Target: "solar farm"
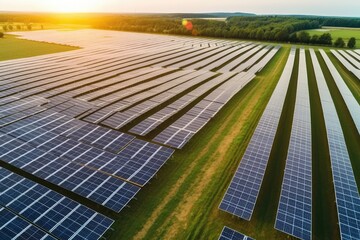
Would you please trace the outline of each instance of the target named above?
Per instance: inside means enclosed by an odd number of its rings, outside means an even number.
[[[79,47],[75,50],[0,62],[0,239],[242,239],[360,239],[360,134],[360,50],[338,50],[240,41],[85,29],[72,31],[48,30],[16,33],[21,39]]]

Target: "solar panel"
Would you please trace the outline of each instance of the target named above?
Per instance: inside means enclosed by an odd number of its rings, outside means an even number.
[[[310,103],[308,85],[307,70],[306,66],[305,49],[300,49],[299,71],[296,98],[294,114],[292,125],[290,140],[280,198],[276,219],[275,228],[281,231],[301,239],[307,240],[311,240],[312,200],[312,169],[311,120]]]
[[[91,124],[87,124],[75,131],[66,136],[74,140],[80,141],[100,148],[114,153],[118,153],[118,152],[136,138],[135,137],[116,131],[102,127]]]
[[[338,88],[345,102],[350,113],[359,133],[360,133],[360,106],[359,104],[352,93],[339,73],[327,55],[324,50],[320,49],[320,52]]]
[[[0,157],[2,160],[22,169],[37,176],[92,200],[117,212],[121,211],[132,198],[136,195],[140,188],[116,178],[78,164],[73,163],[65,156],[61,157],[45,151],[32,147],[28,144],[4,135],[1,139],[0,151],[2,155]],[[78,154],[75,159],[80,158],[83,154]],[[63,154],[70,151],[70,148],[60,154]]]
[[[337,112],[324,76],[321,70],[321,68],[313,50],[311,50],[311,55],[320,96],[321,103],[324,115],[326,129],[330,154],[331,165],[335,194],[339,223],[341,239],[360,239],[360,198],[350,159],[340,121],[338,117]]]
[[[4,169],[0,167],[0,188],[5,190],[0,193],[0,205],[12,210],[28,221],[36,225],[49,232],[60,239],[69,239],[73,238],[82,239],[98,239],[109,229],[114,221],[70,199],[47,188]]]
[[[41,239],[48,240],[55,240],[55,238],[51,236],[36,226],[31,224],[3,207],[0,207],[0,239],[5,240],[25,239],[28,240],[37,240]]]
[[[179,111],[184,108],[198,97],[208,91],[212,88],[226,81],[231,77],[235,75],[235,73],[227,73],[216,77],[212,79],[201,85],[187,94],[183,96],[159,111],[143,121],[131,129],[130,132],[144,136],[145,135],[154,129]],[[206,118],[212,117],[219,111],[223,104],[220,104],[215,107],[216,104],[210,102],[205,106],[197,104],[195,110],[200,106],[200,111],[205,107],[214,112],[206,115]],[[175,146],[178,144],[176,143],[170,146]],[[190,114],[193,112],[187,112]]]
[[[221,236],[220,234],[219,240],[252,240],[254,239],[243,234],[225,226],[222,231]]]
[[[360,70],[356,68],[351,64],[341,55],[336,51],[336,50],[332,49],[330,50],[333,55],[340,61],[342,65],[344,65],[347,70],[351,72],[360,80]]]
[[[262,116],[258,124],[236,172],[229,186],[219,207],[222,210],[230,213],[246,220],[250,220],[260,189],[271,150],[278,126],[287,90],[292,72],[295,56],[295,49],[292,49],[282,75]]]
[[[254,77],[252,74],[248,75],[241,74],[235,75],[230,72],[225,79],[231,78],[211,93],[181,117],[155,137],[153,141],[161,143],[180,149],[199,131],[204,127],[229,100],[245,86],[244,82],[250,81]],[[220,97],[223,99],[220,103],[218,101]],[[218,92],[220,89],[220,95]]]

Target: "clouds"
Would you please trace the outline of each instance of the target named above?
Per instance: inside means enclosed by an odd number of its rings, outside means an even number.
[[[94,0],[98,2],[95,7],[89,7],[83,11],[104,12],[218,12],[222,11],[231,12],[247,12],[261,14],[305,14],[320,15],[343,16],[355,16],[360,17],[360,1],[356,0],[344,0],[340,1],[330,0],[304,0],[300,1],[278,0],[190,0]],[[10,1],[4,0],[0,0],[0,10],[23,11],[54,11],[49,5],[47,0],[14,0]]]

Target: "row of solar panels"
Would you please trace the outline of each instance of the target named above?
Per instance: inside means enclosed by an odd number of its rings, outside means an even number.
[[[169,126],[154,138],[154,141],[161,143],[180,149],[199,131],[218,113],[225,104],[249,82],[256,76],[249,74],[241,73],[234,76],[209,94],[186,113]]]
[[[346,69],[352,73],[360,80],[360,62],[359,57],[360,59],[360,54],[356,53],[356,52],[339,50],[338,51],[334,50],[331,50],[331,53],[340,61],[342,65],[344,65]]]
[[[0,64],[1,79],[0,88],[0,156],[1,160],[44,180],[68,190],[117,212],[121,211],[136,194],[156,173],[172,154],[173,150],[140,140],[123,133],[74,119],[81,115],[87,114],[86,120],[97,123],[105,119],[110,122],[111,118],[106,118],[113,113],[152,96],[151,99],[120,113],[111,116],[119,125],[107,124],[114,128],[119,128],[140,115],[194,86],[200,86],[186,95],[191,99],[188,104],[212,88],[222,83],[237,72],[218,75],[213,72],[191,70],[200,68],[210,70],[234,61],[241,53],[242,70],[247,69],[260,60],[252,71],[256,71],[266,65],[279,48],[262,48],[248,43],[216,46],[211,49],[184,47],[182,40],[176,44],[159,40],[155,43],[148,43],[146,38],[136,43],[110,49],[102,47],[46,56],[11,61]],[[66,239],[73,238],[98,239],[113,222],[108,222],[105,229],[99,229],[92,220],[94,216],[79,216],[75,209],[86,210],[71,203],[72,211],[62,205],[63,198],[42,208],[38,218],[31,218],[26,211],[34,210],[21,201],[31,201],[36,205],[49,197],[57,199],[57,193],[44,190],[34,193],[31,184],[27,184],[31,187],[20,197],[1,204],[5,220],[0,221],[7,235],[3,238],[45,238]],[[216,95],[210,95],[210,99],[201,101],[196,107],[203,107],[216,97],[222,103],[212,102],[208,109],[212,111],[212,115],[242,87],[233,92],[219,88]],[[14,228],[13,222],[25,224],[23,230]],[[19,184],[13,188],[9,185],[3,185],[10,194]],[[90,224],[98,235],[90,232],[86,224]],[[72,223],[76,217],[82,218],[78,225]],[[199,114],[198,108],[194,108],[189,115]],[[190,70],[176,70],[174,68],[187,68]],[[57,216],[53,211],[55,208],[59,211]],[[176,103],[183,105],[182,98]],[[21,205],[25,210],[14,208]],[[52,226],[54,220],[58,221],[56,225]]]
[[[34,72],[33,68],[28,71],[20,71],[16,73],[10,72],[4,76],[5,80],[10,78],[13,80],[1,86],[1,96],[11,96],[17,92],[21,92],[23,97],[36,94],[40,94],[44,97],[50,97],[55,95],[64,94],[71,97],[88,92],[93,95],[99,87],[102,95],[96,95],[96,104],[101,104],[105,102],[115,102],[130,95],[149,87],[153,87],[153,82],[162,82],[160,81],[153,81],[150,85],[146,83],[138,85],[120,92],[113,89],[117,85],[122,88],[139,81],[139,79],[130,79],[136,74],[145,79],[141,72],[137,68],[145,66],[139,65],[133,66],[128,64],[129,59],[126,59],[124,64],[131,66],[131,69],[123,68],[114,62],[109,65],[103,65],[103,61],[99,67],[93,66],[89,72],[87,68],[75,69],[71,67],[63,69],[57,68],[52,68],[48,66],[51,69],[40,72]],[[117,81],[116,85],[113,81],[104,86],[104,82],[110,80],[120,74],[125,73],[128,71],[134,71],[129,76],[125,77],[127,84],[124,86]],[[102,116],[120,110],[118,101],[114,106],[110,106],[100,109],[100,113],[93,113]],[[128,98],[125,104],[120,104],[122,108],[142,99],[148,97],[149,93],[139,93],[130,103]],[[75,109],[69,109],[69,115],[79,115],[90,109],[74,106]],[[117,120],[121,121],[125,116],[125,122],[134,117],[123,113]],[[157,69],[160,71],[155,71],[158,75],[147,76],[149,77],[155,77],[170,71],[169,70]],[[158,90],[149,95],[154,95],[164,90],[164,86],[160,86]],[[263,67],[270,58],[266,57],[267,61],[262,61]],[[274,48],[271,54],[275,54],[278,48]],[[34,64],[34,67],[39,66],[42,62]],[[94,122],[90,115],[87,120]],[[169,52],[163,52],[164,56],[169,55]],[[149,63],[143,58],[139,61]],[[153,68],[147,70],[152,74]],[[107,110],[111,110],[106,114],[102,114]],[[118,69],[108,69],[112,66]],[[93,83],[95,86],[89,86],[89,83]],[[156,61],[160,61],[157,55]],[[252,63],[257,61],[253,58]],[[177,49],[177,52],[181,53],[181,51]],[[258,58],[264,56],[260,54]],[[169,88],[173,87],[170,83]],[[153,58],[155,56],[148,56]],[[103,96],[103,100],[100,96]]]
[[[327,55],[324,50],[320,50],[320,53],[325,62],[325,63],[331,74],[344,100],[357,128],[359,135],[360,133],[360,107],[354,96],[333,64],[330,60],[330,59]]]
[[[305,50],[300,49],[298,81],[292,126],[283,180],[277,215],[276,219],[275,228],[279,230],[302,239],[311,239],[312,202],[312,163],[311,118],[310,103]]]
[[[295,106],[290,141],[275,226],[275,228],[286,233],[302,239],[311,239],[312,180],[311,175],[312,158],[311,149],[311,127],[310,106],[305,51],[301,48],[299,60],[299,71]],[[292,48],[289,57],[282,75],[252,137],[238,168],[231,182],[219,207],[222,210],[247,220],[251,218],[264,176],[267,164],[277,130],[293,68],[296,50]],[[322,71],[314,51],[310,49],[310,54],[320,94],[321,102],[323,108],[331,159],[340,230],[341,239],[360,239],[360,199],[349,156],[339,119]],[[340,92],[344,94],[349,110],[354,112],[359,109],[359,104],[354,104],[354,96],[349,94],[344,81],[333,66],[324,52],[320,51],[334,78],[337,85],[341,87]]]
[[[98,66],[91,66],[90,70],[86,64],[83,68],[79,62],[76,63],[81,66],[76,68],[72,67],[67,67],[51,69],[40,72],[33,73],[33,69],[29,72],[23,71],[19,74],[12,73],[9,75],[4,74],[3,79],[13,79],[13,81],[9,81],[2,85],[1,88],[3,96],[10,95],[23,90],[23,94],[36,94],[43,93],[47,95],[53,91],[52,88],[61,88],[65,84],[69,85],[74,84],[77,82],[87,82],[92,81],[96,82],[106,78],[113,77],[121,73],[124,73],[133,70],[146,67],[152,65],[150,60],[145,58],[138,59],[138,55],[135,61],[129,63],[129,59],[123,59],[124,64],[122,65],[115,61],[105,65],[102,64]],[[171,59],[172,55],[165,51],[163,54],[166,58],[164,60],[167,64],[169,58]],[[159,57],[149,54],[154,63],[161,61]],[[183,50],[181,51],[175,48],[177,54],[184,55]],[[220,48],[215,50],[221,53],[223,49]],[[179,60],[182,64],[184,61],[183,56]],[[196,52],[196,56],[199,57],[199,52]],[[202,59],[208,60],[205,55]],[[47,91],[42,91],[45,86]],[[193,64],[194,60],[195,59],[191,58]],[[37,87],[40,89],[32,89]],[[69,86],[65,89],[68,90]],[[26,87],[24,84],[26,81]]]
[[[134,137],[118,132],[94,125],[84,123],[61,114],[49,111],[46,111],[13,123],[1,128],[0,130],[4,135],[1,140],[2,144],[1,159],[10,162],[22,160],[24,165],[25,163],[28,169],[32,165],[38,162],[26,154],[36,154],[39,158],[46,153],[67,161],[71,163],[79,164],[78,169],[81,166],[86,166],[90,169],[99,169],[101,172],[124,179],[126,181],[142,186],[146,184],[169,158],[172,154],[173,150],[153,144],[139,140],[134,140]],[[48,160],[51,168],[53,160]],[[22,148],[24,153],[18,156]],[[31,161],[30,166],[27,161]]]
[[[262,116],[246,150],[232,181],[220,205],[220,209],[228,212],[244,219],[250,220],[261,185],[275,136],[278,126],[290,79],[295,58],[295,49],[292,49],[282,75]]]
[[[94,211],[85,206],[47,188],[11,172],[3,168],[0,168],[0,239],[4,240],[11,239],[94,239],[98,239],[110,228],[114,221],[109,218]]]
[[[34,98],[33,101],[12,98],[7,100],[3,99],[2,103],[9,102],[0,106],[1,118],[3,124],[0,130],[0,159],[14,166],[45,180],[75,193],[117,212],[121,211],[136,194],[156,173],[167,160],[172,156],[173,150],[140,140],[123,133],[95,125],[85,123],[62,114],[34,106],[36,103],[43,104],[43,99]],[[0,218],[1,239],[37,239],[43,237],[50,239],[98,239],[112,225],[112,220],[105,222],[94,215],[89,215],[83,205],[78,207],[72,203],[70,208],[73,212],[67,212],[68,208],[62,207],[62,197],[58,202],[57,195],[53,192],[48,196],[54,200],[54,206],[47,206],[51,208],[34,209],[42,215],[37,218],[35,214],[29,207],[29,215],[22,215],[24,211],[15,207],[27,206],[31,202],[36,203],[37,199],[28,200],[36,195],[31,189],[27,191],[23,188],[17,192],[30,192],[31,196],[23,196],[11,191],[10,180],[6,178],[0,192],[4,194],[8,192],[17,199],[11,199],[4,195],[0,196],[1,214]],[[38,198],[40,202],[47,199],[48,191],[39,190]],[[16,227],[21,223],[24,228],[20,230]],[[53,212],[52,208],[58,210],[58,216]],[[30,107],[20,112],[24,105]],[[7,177],[2,172],[0,176]],[[13,108],[20,111],[14,112]],[[19,183],[16,187],[22,187]]]
[[[319,63],[313,50],[311,48],[310,52],[319,91],[320,99],[324,115],[325,123],[330,154],[331,166],[334,184],[335,194],[341,239],[360,239],[360,197],[349,155],[340,121],[332,98],[324,76]]]

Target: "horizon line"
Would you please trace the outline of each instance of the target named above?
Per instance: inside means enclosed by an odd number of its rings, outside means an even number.
[[[360,16],[354,16],[334,15],[312,14],[290,13],[258,13],[238,11],[217,11],[195,12],[160,12],[120,12],[122,11],[117,12],[103,11],[105,12],[87,11],[72,12],[42,11],[27,11],[5,10],[0,10],[0,13],[21,13],[54,14],[136,14],[172,14],[209,14],[220,13],[235,14],[239,13],[246,14],[250,14],[254,16],[293,16],[326,17],[331,17],[354,18],[360,18]]]

